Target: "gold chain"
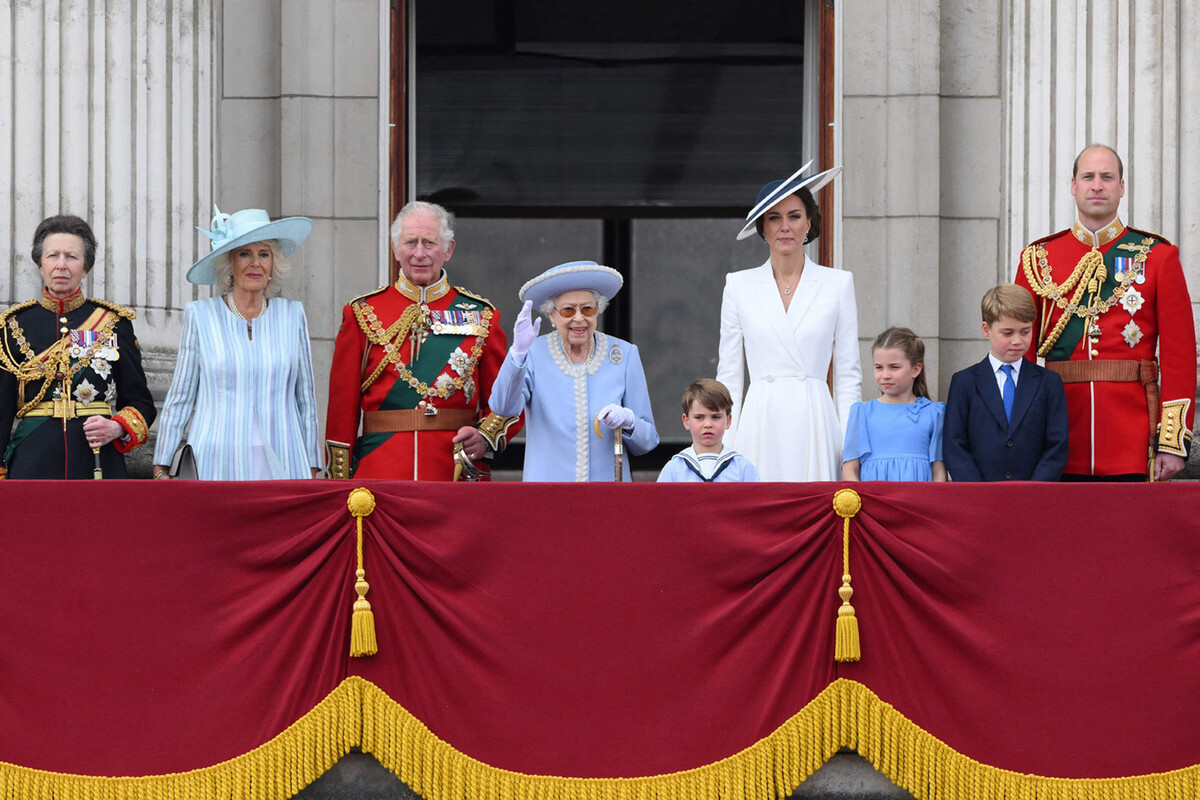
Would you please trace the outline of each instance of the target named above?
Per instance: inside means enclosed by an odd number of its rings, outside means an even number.
[[[1144,238],[1140,244],[1123,243],[1117,247],[1135,253],[1133,268],[1127,271],[1111,296],[1105,299],[1097,299],[1100,288],[1108,276],[1102,253],[1094,247],[1081,258],[1068,278],[1061,284],[1054,283],[1046,249],[1042,244],[1031,245],[1022,252],[1022,265],[1026,279],[1034,293],[1050,302],[1063,311],[1052,330],[1043,340],[1038,349],[1038,355],[1044,357],[1055,345],[1072,316],[1079,317],[1089,324],[1119,302],[1138,275],[1142,273],[1147,256],[1155,241],[1153,238]],[[1091,300],[1084,305],[1081,301],[1085,290],[1091,293]],[[1069,299],[1065,296],[1073,286],[1076,292]],[[1035,264],[1040,270],[1040,276],[1035,271]]]
[[[464,386],[467,377],[474,372],[475,366],[482,353],[484,341],[488,335],[493,314],[490,309],[482,312],[482,331],[476,338],[462,373],[447,385],[431,387],[414,376],[409,367],[400,360],[401,343],[408,335],[414,323],[423,313],[419,304],[413,303],[406,308],[398,321],[385,330],[371,305],[363,299],[352,304],[355,317],[370,342],[384,349],[384,354],[380,363],[366,380],[362,383],[360,391],[365,392],[379,377],[388,366],[394,364],[399,378],[424,397],[445,399]]]

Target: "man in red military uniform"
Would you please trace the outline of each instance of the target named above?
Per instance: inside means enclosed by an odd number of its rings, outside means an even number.
[[[1115,152],[1105,145],[1090,145],[1075,160],[1071,189],[1079,213],[1074,227],[1032,243],[1023,251],[1015,280],[1033,293],[1038,307],[1036,352],[1064,381],[1068,404],[1070,452],[1063,480],[1169,480],[1186,465],[1192,436],[1197,373],[1195,334],[1190,300],[1177,248],[1158,235],[1124,226],[1116,212],[1124,194],[1123,165]]]
[[[520,430],[519,418],[504,418],[489,412],[486,404],[496,375],[506,355],[506,340],[497,309],[488,301],[449,284],[443,267],[454,251],[453,216],[439,205],[417,201],[405,205],[392,225],[391,243],[402,272],[396,283],[355,299],[345,306],[332,360],[326,430],[330,477],[364,477],[422,480],[488,479],[487,458],[505,448],[508,437]]]

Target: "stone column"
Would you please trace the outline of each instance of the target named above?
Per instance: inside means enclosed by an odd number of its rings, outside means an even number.
[[[99,242],[98,260],[84,287],[89,294],[134,307],[140,316],[136,327],[144,347],[173,344],[178,335],[168,320],[194,293],[183,277],[200,244],[193,226],[208,200],[211,185],[213,12],[211,0],[112,2],[49,0],[43,3],[18,3],[0,17],[0,84],[14,90],[0,102],[0,185],[12,188],[0,194],[0,251],[13,254],[8,268],[0,271],[0,303],[7,304],[34,296],[42,284],[28,254],[33,232],[40,219],[56,213],[73,213],[90,221]]]
[[[842,146],[845,168],[842,179],[843,234],[841,240],[844,268],[854,273],[864,371],[864,396],[875,397],[870,363],[870,342],[887,325],[908,325],[926,340],[931,386],[936,386],[940,327],[938,301],[941,212],[940,165],[940,3],[936,0],[862,0],[842,5],[838,23],[842,30]]]

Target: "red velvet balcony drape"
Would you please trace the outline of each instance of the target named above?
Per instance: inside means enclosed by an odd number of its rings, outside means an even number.
[[[842,570],[842,523],[830,504],[838,484],[681,485],[429,484],[366,482],[377,503],[364,525],[364,560],[380,652],[362,660],[347,657],[355,564],[355,526],[345,503],[356,482],[207,483],[201,482],[0,482],[0,641],[0,787],[23,769],[92,776],[155,776],[210,767],[260,748],[353,678],[364,678],[462,757],[519,774],[597,778],[658,776],[715,764],[773,736],[828,688],[861,685],[871,697],[834,719],[811,719],[813,739],[794,746],[819,762],[841,744],[883,754],[875,761],[891,778],[931,757],[865,719],[904,720],[983,768],[1061,778],[1107,779],[1181,770],[1172,787],[1195,787],[1200,759],[1200,606],[1200,486],[911,485],[857,484],[863,508],[851,521],[850,568],[862,646],[861,662],[836,664],[833,643]],[[378,739],[360,695],[345,695],[330,753],[358,744],[376,751],[405,747]]]

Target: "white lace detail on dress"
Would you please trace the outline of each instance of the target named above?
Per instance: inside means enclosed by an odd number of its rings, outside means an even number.
[[[586,362],[579,364],[571,362],[565,350],[561,335],[554,331],[549,335],[553,341],[549,348],[555,362],[564,374],[573,378],[574,388],[576,443],[576,458],[575,481],[586,482],[589,476],[589,449],[592,432],[588,411],[587,390],[587,377],[596,373],[608,350],[608,341],[606,335],[600,332],[595,333],[595,348]]]

